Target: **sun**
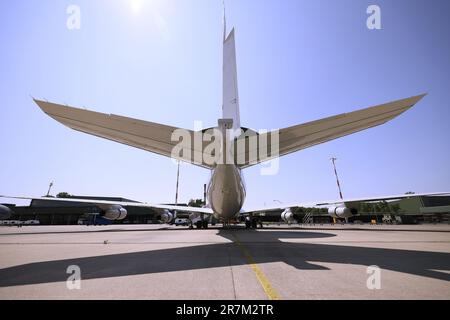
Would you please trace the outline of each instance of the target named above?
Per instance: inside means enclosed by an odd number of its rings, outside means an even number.
[[[135,13],[139,13],[141,9],[142,5],[142,0],[130,0],[131,2],[131,7],[133,12]]]

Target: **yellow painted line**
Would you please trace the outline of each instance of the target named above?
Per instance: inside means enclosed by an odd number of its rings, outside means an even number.
[[[274,287],[271,284],[267,277],[256,263],[251,255],[235,234],[233,232],[233,236],[236,242],[235,242],[247,260],[247,262],[256,276],[264,291],[270,300],[280,300],[281,297]]]

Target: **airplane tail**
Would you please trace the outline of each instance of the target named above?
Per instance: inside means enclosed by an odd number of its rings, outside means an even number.
[[[223,60],[223,98],[222,115],[224,119],[233,119],[233,129],[240,129],[239,99],[238,94],[237,72],[236,55],[235,44],[234,27],[227,37],[226,30],[226,26],[225,13],[224,16],[224,27]]]

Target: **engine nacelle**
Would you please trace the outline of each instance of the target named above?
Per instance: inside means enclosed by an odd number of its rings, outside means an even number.
[[[168,224],[175,220],[176,217],[177,216],[168,210],[164,210],[164,211],[161,215],[161,221],[164,223]]]
[[[6,206],[0,205],[0,220],[8,219],[12,216],[13,212],[11,209]]]
[[[356,209],[352,209],[344,206],[340,207],[331,207],[328,209],[328,213],[331,217],[336,218],[347,218],[357,214],[357,210]]]
[[[281,218],[284,222],[289,223],[293,223],[295,222],[294,215],[291,210],[290,208],[286,208],[281,214]]]
[[[119,205],[113,205],[104,209],[103,213],[100,215],[104,218],[110,220],[123,220],[127,215],[127,210],[121,206]]]

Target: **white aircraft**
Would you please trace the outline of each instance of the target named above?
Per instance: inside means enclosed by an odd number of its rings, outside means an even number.
[[[284,210],[280,217],[285,221],[293,220],[292,207],[305,206],[301,204],[248,211],[242,210],[246,192],[241,170],[250,166],[363,130],[383,124],[401,114],[416,104],[424,94],[348,113],[338,115],[282,129],[277,132],[271,132],[260,134],[241,126],[240,121],[234,27],[227,36],[226,22],[224,17],[223,60],[223,117],[219,120],[216,129],[223,133],[224,139],[221,144],[220,154],[229,162],[209,162],[198,156],[204,154],[209,145],[203,141],[199,144],[194,141],[187,150],[190,157],[183,153],[177,154],[173,152],[179,141],[174,141],[172,136],[179,128],[111,114],[105,114],[38,100],[34,100],[45,113],[57,121],[72,129],[190,163],[213,171],[208,187],[208,207],[198,208],[169,205],[83,200],[77,199],[53,199],[57,201],[87,202],[96,205],[103,210],[103,216],[111,220],[124,219],[127,213],[125,206],[145,206],[162,211],[161,220],[168,223],[175,219],[175,213],[188,213],[191,220],[202,218],[197,227],[208,227],[207,217],[212,215],[220,221],[226,222],[241,215],[251,217],[253,213],[275,209]],[[356,213],[344,205],[346,200],[320,204],[330,204],[330,216],[342,218],[348,217]],[[251,145],[249,142],[251,134],[267,141],[267,146]],[[238,150],[237,155],[231,150],[238,142],[244,142],[244,151]],[[239,130],[241,134],[226,135],[230,129]],[[191,137],[195,137],[195,131],[185,130]],[[279,133],[277,141],[268,138]],[[261,155],[261,148],[266,148],[266,155]],[[257,154],[257,159],[250,159],[250,154]],[[413,195],[401,195],[394,198],[410,197]],[[243,156],[244,161],[238,162],[239,156]],[[255,220],[249,224],[255,226]],[[51,197],[43,199],[51,201]]]

